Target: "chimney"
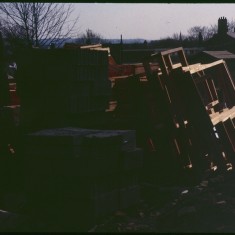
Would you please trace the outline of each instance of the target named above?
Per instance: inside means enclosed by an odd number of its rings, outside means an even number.
[[[218,20],[218,33],[219,35],[223,35],[227,34],[228,30],[227,19],[224,17],[220,17]]]

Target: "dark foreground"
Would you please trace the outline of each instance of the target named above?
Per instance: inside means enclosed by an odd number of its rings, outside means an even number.
[[[110,217],[97,222],[95,226],[80,229],[79,227],[69,225],[66,220],[67,215],[63,216],[64,220],[56,220],[56,216],[30,214],[30,210],[27,207],[30,203],[22,192],[18,191],[10,192],[1,196],[0,227],[1,232],[15,231],[38,232],[36,231],[47,232],[78,232],[82,231],[97,232],[174,232],[209,232],[213,233],[222,232],[235,232],[235,225],[234,221],[235,213],[235,174],[232,170],[222,174],[216,172],[208,173],[199,184],[192,186],[155,187],[151,185],[143,185],[142,190],[143,198],[137,206],[124,211],[118,211]]]
[[[212,173],[214,174],[208,176],[198,185],[191,187],[184,187],[152,188],[151,193],[151,200],[148,200],[148,203],[143,201],[139,206],[130,211],[116,213],[116,215],[110,218],[103,223],[96,226],[90,231],[99,232],[209,232],[213,233],[220,232],[235,232],[235,225],[234,221],[235,213],[235,176],[234,172],[227,172],[229,173],[223,174]]]

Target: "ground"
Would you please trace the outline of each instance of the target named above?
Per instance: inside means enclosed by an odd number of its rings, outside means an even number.
[[[168,187],[148,185],[142,185],[143,193],[145,196],[137,205],[124,211],[118,211],[113,215],[96,223],[95,226],[88,227],[86,231],[93,232],[142,232],[171,233],[190,233],[194,232],[203,233],[230,233],[235,232],[235,225],[234,221],[235,215],[235,172],[232,170],[222,173],[216,172],[208,172],[198,184],[189,186],[168,186]],[[47,219],[41,220],[36,217],[29,217],[22,207],[27,203],[23,194],[14,192],[5,195],[0,198],[0,232],[16,231],[43,232],[74,232],[79,231],[79,228],[72,228],[68,226],[63,226],[63,222],[57,223]]]
[[[200,232],[221,233],[235,232],[235,225],[234,221],[235,215],[235,173],[230,171],[223,174],[215,173],[210,174],[206,177],[197,185],[189,187],[175,187],[155,188],[155,200],[148,202],[143,201],[136,207],[131,210],[123,212],[118,212],[100,224],[97,224],[94,228],[89,231],[94,232],[154,232],[165,233],[172,232],[176,233],[185,232]],[[159,204],[159,200],[162,196],[166,198],[165,202]],[[154,188],[152,192],[154,196]]]

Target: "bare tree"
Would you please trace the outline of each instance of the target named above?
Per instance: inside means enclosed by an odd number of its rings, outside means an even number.
[[[217,34],[218,28],[218,27],[215,23],[214,25],[210,25],[210,27],[206,27],[206,29],[203,36],[205,40],[207,40],[211,38],[216,34]]]
[[[4,34],[13,38],[19,38],[25,40],[28,45],[43,46],[46,44],[55,43],[59,39],[73,36],[75,32],[77,23],[78,21],[78,17],[75,17],[75,19],[71,20],[70,17],[74,9],[72,4],[54,3],[48,3],[26,2],[19,3],[15,2],[10,2],[8,3],[0,3],[0,16],[1,28]],[[62,40],[60,43],[64,42]]]
[[[204,27],[199,26],[195,26],[191,28],[188,30],[188,38],[192,40],[198,40],[199,33],[201,33],[201,34],[204,39],[204,34],[206,30],[206,27],[202,26]]]
[[[180,40],[180,34],[176,33],[174,33],[171,38],[175,40]]]
[[[203,40],[207,40],[213,37],[213,35],[217,33],[217,26],[215,25],[211,25],[210,27],[202,26],[195,26],[189,29],[188,32],[188,38],[191,40],[198,40],[199,34],[202,36]]]
[[[182,41],[187,37],[184,35],[180,32],[181,33],[174,33],[171,38],[175,40],[179,40]]]
[[[90,29],[87,29],[86,32],[81,35],[81,40],[82,38],[84,43],[89,45],[90,44],[94,44],[101,43],[102,37],[101,35],[95,32]]]
[[[232,18],[232,20],[228,22],[228,31],[233,32],[235,32],[235,22]]]

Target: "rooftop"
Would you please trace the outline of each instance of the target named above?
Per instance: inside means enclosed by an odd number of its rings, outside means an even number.
[[[235,54],[232,53],[227,51],[202,51],[205,53],[209,55],[218,59],[235,59]]]

